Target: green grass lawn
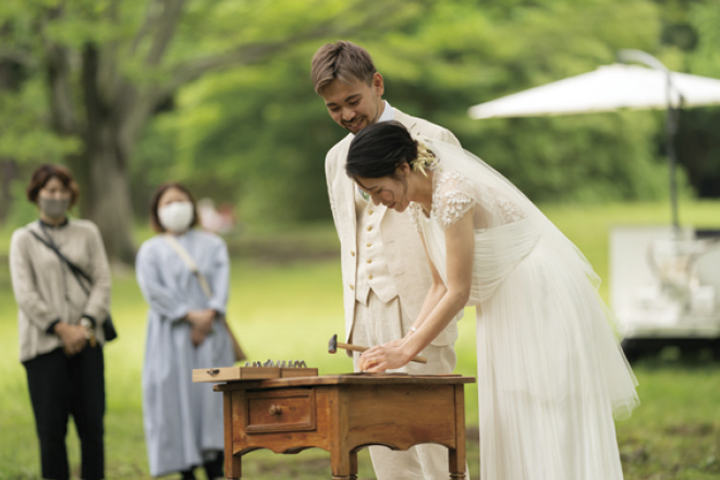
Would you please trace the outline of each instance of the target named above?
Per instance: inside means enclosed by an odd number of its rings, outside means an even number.
[[[248,233],[229,239],[233,260],[229,319],[252,360],[303,359],[311,366],[318,367],[321,374],[351,372],[351,361],[344,355],[327,355],[327,339],[334,333],[343,334],[340,274],[336,238],[331,225],[315,225],[278,232]],[[679,358],[671,349],[658,358],[645,360],[635,367],[642,404],[629,420],[616,423],[626,480],[695,480],[720,478],[720,366],[703,357],[691,364]],[[107,479],[149,479],[142,426],[140,377],[144,351],[146,306],[137,287],[132,269],[114,268],[113,313],[121,338],[106,347],[108,410],[106,418]],[[9,232],[0,235],[0,432],[0,480],[39,479],[39,460],[33,420],[22,366],[18,362],[16,311],[10,284],[6,258]],[[545,212],[583,251],[601,276],[607,279],[607,231],[610,226],[621,224],[667,224],[669,209],[664,203],[581,207],[546,207]],[[315,449],[295,455],[277,455],[267,452],[254,452],[244,459],[244,478],[255,480],[329,478],[329,454]],[[460,339],[456,345],[459,361],[457,373],[475,375],[475,313],[469,310],[460,324]],[[679,216],[685,223],[707,227],[720,226],[720,202],[684,203]],[[467,387],[467,419],[471,432],[477,423],[477,392],[473,385]],[[468,447],[471,477],[477,479],[477,441],[471,437]],[[73,469],[78,471],[79,453],[76,435],[72,430],[68,438]],[[373,478],[367,452],[360,452],[360,479]],[[141,228],[137,238],[146,238],[149,232]]]

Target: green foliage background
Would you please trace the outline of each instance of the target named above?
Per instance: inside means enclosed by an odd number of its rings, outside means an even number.
[[[589,2],[542,2],[533,6],[509,2],[436,1],[419,7],[393,30],[385,32],[366,31],[351,39],[363,45],[373,54],[377,67],[386,79],[386,98],[394,105],[410,113],[430,119],[453,130],[468,149],[480,155],[518,184],[531,198],[542,201],[595,201],[613,199],[654,199],[665,195],[666,171],[654,143],[661,116],[650,113],[625,113],[568,118],[473,121],[466,116],[468,106],[534,85],[587,71],[612,60],[616,50],[626,45],[652,50],[659,32],[659,12],[650,1],[619,2],[606,0]],[[148,165],[168,166],[175,160],[174,174],[192,180],[198,189],[212,191],[237,202],[245,219],[311,220],[328,217],[323,175],[324,152],[345,133],[330,121],[309,80],[309,59],[319,43],[314,43],[279,61],[210,76],[185,89],[177,100],[176,110],[158,118],[139,150],[136,173],[145,177]],[[163,141],[164,156],[154,155]]]
[[[472,105],[612,63],[619,48],[634,48],[650,52],[674,70],[720,77],[719,3],[708,0],[518,0],[372,1],[366,2],[269,0],[262,2],[188,0],[164,65],[223,51],[228,45],[267,42],[324,28],[345,29],[347,38],[368,48],[386,82],[386,98],[396,107],[452,129],[465,146],[504,173],[535,201],[565,203],[663,199],[668,194],[663,145],[663,112],[628,112],[548,118],[470,120],[466,110]],[[185,86],[159,107],[136,147],[129,169],[135,214],[144,218],[151,190],[162,181],[181,180],[200,196],[234,204],[242,221],[254,225],[329,219],[323,171],[324,153],[346,133],[331,121],[309,80],[310,58],[319,45],[336,37],[298,39],[283,49],[254,63],[207,74]],[[50,31],[53,36],[80,45],[89,38],[102,43],[130,37],[151,2],[135,0],[124,5],[118,25],[90,21],[111,4],[107,1],[5,0],[0,7],[1,40],[0,59],[16,59],[22,81],[16,89],[0,90],[0,159],[11,159],[18,167],[13,180],[23,184],[31,167],[43,161],[59,161],[81,148],[78,138],[57,136],[49,129],[47,100],[41,66],[32,52],[43,47],[33,35],[32,12],[62,4],[72,5],[76,14]],[[685,196],[719,196],[720,144],[713,133],[720,116],[720,109],[701,109],[684,114],[678,144],[683,165],[679,180]],[[118,65],[127,76],[143,83],[167,74],[167,70],[150,70],[130,61]],[[9,222],[17,224],[24,216],[10,214]],[[393,13],[381,17],[382,7]]]

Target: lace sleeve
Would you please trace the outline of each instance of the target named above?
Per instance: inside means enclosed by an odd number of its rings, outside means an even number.
[[[498,223],[503,224],[512,223],[526,217],[524,212],[513,202],[509,200],[504,196],[500,195],[494,188],[487,188],[487,195],[479,202],[486,208],[494,213]]]
[[[476,200],[469,182],[460,172],[452,171],[450,172],[437,172],[436,176],[437,178],[433,198],[433,212],[442,228],[446,228],[460,220],[466,213],[474,207]]]

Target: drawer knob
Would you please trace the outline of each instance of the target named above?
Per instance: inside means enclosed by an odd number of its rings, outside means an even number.
[[[269,409],[270,416],[271,415],[281,415],[282,411],[282,407],[277,405],[271,405]]]
[[[216,376],[221,371],[218,369],[210,369],[206,371],[207,374],[211,376]]]

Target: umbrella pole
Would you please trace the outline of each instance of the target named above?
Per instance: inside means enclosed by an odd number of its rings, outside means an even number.
[[[671,219],[674,229],[676,237],[680,237],[680,231],[678,213],[676,170],[677,160],[674,142],[675,135],[677,131],[678,118],[683,104],[683,95],[678,91],[679,100],[677,108],[673,107],[672,94],[673,87],[671,73],[658,59],[647,53],[642,51],[630,49],[619,50],[617,57],[619,61],[625,63],[632,61],[638,62],[657,70],[664,72],[666,75],[666,90],[667,106],[666,129],[666,154],[668,158],[671,211]]]
[[[676,172],[677,166],[677,156],[675,146],[675,140],[681,108],[676,108],[672,106],[670,98],[668,101],[668,106],[666,118],[666,154],[668,158],[669,174],[669,182],[671,209],[671,219],[676,235],[679,236],[680,232],[678,209],[677,188]]]

